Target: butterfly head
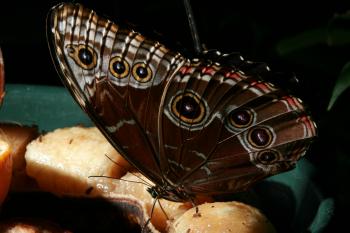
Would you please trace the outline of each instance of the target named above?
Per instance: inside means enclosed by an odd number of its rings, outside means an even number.
[[[184,187],[179,187],[175,188],[170,185],[166,183],[164,183],[163,187],[158,185],[147,188],[147,190],[154,199],[161,198],[176,202],[186,201],[190,201],[194,200],[194,196],[189,194],[189,193],[184,190]]]

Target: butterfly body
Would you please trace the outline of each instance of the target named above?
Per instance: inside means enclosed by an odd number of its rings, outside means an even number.
[[[175,201],[191,200],[197,195],[235,192],[244,190],[263,178],[293,168],[296,162],[305,152],[316,133],[315,124],[305,111],[301,101],[261,78],[260,74],[267,67],[246,62],[237,54],[222,54],[216,51],[207,53],[198,59],[189,59],[178,53],[170,50],[160,43],[147,38],[131,29],[123,28],[105,18],[99,16],[93,11],[78,4],[65,3],[54,7],[48,16],[48,35],[52,56],[63,81],[82,108],[86,111],[112,145],[131,163],[156,184],[148,190],[154,196]]]

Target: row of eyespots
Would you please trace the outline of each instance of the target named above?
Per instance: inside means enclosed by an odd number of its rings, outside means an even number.
[[[249,129],[247,134],[245,134],[246,141],[249,145],[250,148],[255,149],[261,149],[255,155],[254,162],[259,164],[266,165],[274,164],[275,162],[279,161],[281,155],[278,151],[271,149],[265,149],[273,142],[275,135],[268,127],[264,126],[256,126],[258,127],[253,127]],[[228,124],[228,128],[238,130],[239,133],[242,130],[247,129],[253,125],[255,121],[256,115],[252,109],[247,109],[243,108],[243,109],[234,110],[228,115],[228,119],[226,120],[226,124]]]
[[[111,59],[109,65],[109,70],[113,76],[119,79],[122,79],[128,76],[130,72],[130,65],[124,60],[121,57],[117,56]],[[134,64],[131,71],[134,78],[139,82],[140,82],[144,83],[149,81],[152,77],[152,70],[144,63],[139,62],[141,63],[138,63]]]
[[[83,69],[90,70],[96,67],[97,63],[97,54],[94,49],[87,45],[79,44],[81,45],[75,45],[71,44],[66,46],[69,55],[76,63],[78,65]],[[124,60],[120,56],[115,56],[110,60],[109,65],[109,70],[113,76],[119,79],[125,78],[129,75],[130,71],[130,65]],[[131,71],[134,78],[139,82],[145,83],[149,81],[152,77],[152,70],[144,63],[139,62],[133,65]]]
[[[234,133],[238,133],[252,126],[256,120],[256,113],[252,109],[244,108],[240,108],[235,110],[228,114],[228,117],[226,121],[227,128]],[[260,126],[256,127],[252,127],[248,132],[247,137],[247,141],[252,147],[257,148],[264,148],[270,145],[273,140],[274,135],[268,127]]]
[[[202,125],[207,113],[203,100],[200,100],[198,96],[191,92],[179,93],[174,97],[171,103],[171,111],[176,118],[182,122],[181,126],[185,127],[198,128],[202,128],[194,126],[202,123]],[[265,149],[273,142],[274,134],[268,127],[262,126],[250,128],[245,137],[250,148],[261,149],[255,155],[254,161],[259,164],[266,165],[273,164],[280,160],[281,155],[278,151],[271,149]],[[241,129],[250,127],[253,121],[254,115],[249,109],[240,109],[231,112],[227,121],[230,124],[234,124],[234,126]]]
[[[195,94],[191,92],[186,92],[178,94],[174,97],[170,105],[172,114],[186,125],[192,125],[204,123],[205,115],[208,114],[208,110],[205,109],[205,105],[201,99]],[[255,148],[264,148],[270,145],[273,140],[273,132],[267,127],[260,126],[258,127],[254,127],[250,129],[247,135],[248,143]],[[254,121],[254,115],[252,111],[248,109],[240,109],[231,112],[228,117],[227,123],[236,128],[242,129],[250,127]]]

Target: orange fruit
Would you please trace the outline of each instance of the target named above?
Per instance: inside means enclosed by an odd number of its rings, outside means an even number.
[[[9,144],[2,140],[0,140],[0,205],[2,204],[7,195],[9,188],[12,176],[12,159],[11,150]]]

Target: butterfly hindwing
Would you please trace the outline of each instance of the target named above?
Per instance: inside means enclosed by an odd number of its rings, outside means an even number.
[[[176,90],[168,91],[170,96],[163,115],[164,126],[170,132],[164,138],[164,144],[170,166],[169,177],[174,180],[178,180],[191,193],[217,193],[238,191],[246,189],[257,181],[271,175],[293,168],[296,162],[305,152],[311,140],[316,134],[314,123],[306,113],[300,100],[283,92],[269,83],[262,81],[257,77],[247,76],[241,72],[237,72],[233,67],[228,71],[226,66],[222,68],[216,64],[203,67],[190,66],[186,68],[182,67],[174,82],[183,82],[181,89],[176,84],[172,85]],[[179,114],[178,108],[193,109],[194,104],[198,111],[192,111],[199,116],[203,110],[203,121],[194,123],[189,117],[190,113]],[[175,91],[182,93],[183,102],[179,105],[176,101]],[[190,87],[186,84],[191,81]],[[191,100],[186,96],[192,96]]]

